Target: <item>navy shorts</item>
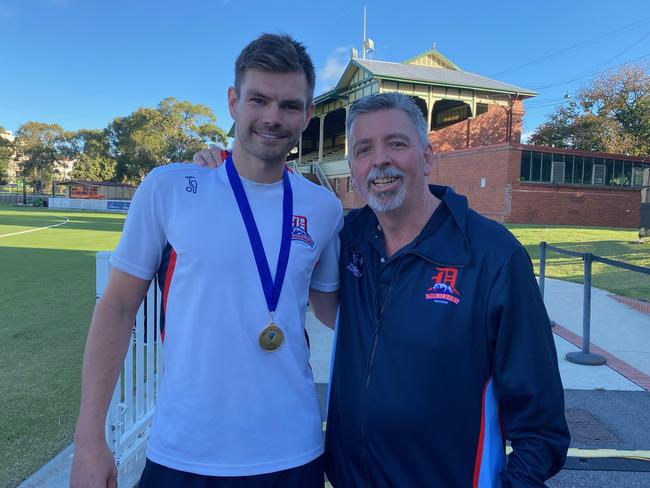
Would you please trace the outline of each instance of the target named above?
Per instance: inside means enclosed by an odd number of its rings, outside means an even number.
[[[175,470],[153,462],[147,459],[146,464],[137,488],[256,488],[324,488],[324,468],[322,456],[307,464],[286,470],[260,475],[228,477],[202,475]]]

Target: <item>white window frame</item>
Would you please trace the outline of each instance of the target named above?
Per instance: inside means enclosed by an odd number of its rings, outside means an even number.
[[[631,186],[638,187],[639,187],[643,185],[643,172],[644,168],[642,167],[633,167],[632,169]],[[638,177],[639,183],[637,184],[636,185],[636,181]]]
[[[552,161],[551,170],[551,183],[563,184],[565,181],[565,162],[561,161]],[[561,179],[558,181],[556,181],[556,175],[561,174]],[[561,173],[560,170],[560,165],[561,167]]]
[[[606,175],[606,168],[605,164],[595,164],[593,165],[592,174],[592,184],[595,185],[605,185]],[[598,168],[602,168],[602,181],[600,182],[596,182],[596,171]]]

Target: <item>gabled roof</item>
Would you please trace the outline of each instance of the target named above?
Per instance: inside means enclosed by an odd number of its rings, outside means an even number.
[[[443,55],[434,48],[408,59],[402,63],[405,64],[411,64],[435,66],[454,70],[461,71],[461,68]]]
[[[436,67],[388,62],[364,60],[353,60],[362,68],[370,72],[374,77],[384,79],[409,82],[418,82],[458,88],[464,88],[481,89],[496,92],[518,94],[525,96],[535,96],[536,92],[468,72]]]
[[[454,88],[480,90],[496,93],[515,94],[522,98],[528,98],[538,94],[534,91],[506,83],[462,70],[456,65],[447,60],[453,68],[415,64],[409,64],[371,60],[351,59],[336,86],[331,90],[320,95],[315,98],[315,104],[336,97],[337,93],[344,92],[350,83],[357,70],[363,70],[374,78],[393,81],[416,83]],[[411,62],[434,54],[446,60],[443,56],[433,49],[406,62]]]

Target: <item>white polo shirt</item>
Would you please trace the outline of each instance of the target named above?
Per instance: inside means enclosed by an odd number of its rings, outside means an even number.
[[[288,266],[274,321],[285,332],[284,344],[274,352],[263,351],[258,342],[259,334],[269,323],[268,310],[249,239],[223,165],[215,170],[187,164],[173,164],[154,169],[138,188],[131,205],[120,242],[110,261],[112,266],[141,279],[151,280],[158,271],[164,286],[164,372],[146,455],[154,462],[182,471],[215,476],[244,476],[279,471],[305,464],[323,453],[322,420],[312,374],[304,325],[309,287],[322,291],[335,291],[339,286],[338,268],[339,234],[343,221],[341,204],[334,194],[300,176],[290,173],[293,196],[293,229]],[[281,237],[283,183],[260,184],[242,179],[261,237],[273,278],[275,274]]]

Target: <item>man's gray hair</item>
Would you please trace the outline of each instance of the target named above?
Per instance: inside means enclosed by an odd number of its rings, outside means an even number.
[[[422,112],[412,97],[398,93],[392,92],[367,96],[355,102],[351,107],[348,113],[346,121],[346,126],[348,137],[350,136],[352,124],[359,115],[376,112],[383,110],[395,109],[403,111],[411,120],[422,145],[425,146],[429,143],[428,136],[427,123]]]

